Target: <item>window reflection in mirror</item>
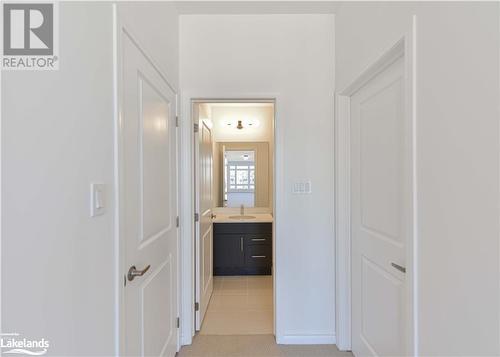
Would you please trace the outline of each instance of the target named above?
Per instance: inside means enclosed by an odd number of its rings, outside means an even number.
[[[225,152],[224,163],[224,207],[239,207],[243,205],[246,207],[255,207],[255,152],[253,151],[229,150]]]

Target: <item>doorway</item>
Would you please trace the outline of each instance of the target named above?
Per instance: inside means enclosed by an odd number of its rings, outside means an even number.
[[[192,104],[194,180],[193,184],[195,227],[194,231],[195,313],[195,329],[199,334],[210,335],[274,334],[273,235],[274,213],[274,100],[194,100]]]

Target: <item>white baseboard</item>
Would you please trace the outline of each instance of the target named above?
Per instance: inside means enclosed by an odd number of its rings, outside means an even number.
[[[191,337],[181,334],[180,341],[181,348],[182,346],[191,345],[192,343],[192,335]]]
[[[336,335],[284,335],[282,336],[276,336],[276,340],[278,344],[291,345],[299,345],[304,344],[302,345],[315,344],[336,344]]]

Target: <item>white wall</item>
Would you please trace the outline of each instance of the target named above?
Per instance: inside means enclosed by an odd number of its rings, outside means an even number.
[[[284,157],[280,158],[283,182],[278,183],[277,204],[282,204],[276,213],[278,227],[275,268],[277,275],[277,336],[279,342],[333,342],[335,332],[334,291],[333,183],[333,136],[334,30],[333,15],[182,15],[180,19],[180,72],[184,101],[187,95],[206,96],[233,96],[278,94],[277,109],[278,127],[284,141],[275,143],[281,146]],[[311,179],[313,195],[291,195],[293,181],[300,179]],[[319,158],[317,152],[325,153]]]
[[[216,142],[257,142],[261,141],[266,142],[273,142],[273,137],[274,105],[250,107],[228,107],[214,106],[211,111],[212,115],[213,127],[212,131]],[[259,121],[259,126],[255,127],[248,126],[241,130],[234,127],[230,127],[224,126],[226,120],[241,120],[246,118],[251,118]]]
[[[109,356],[115,354],[115,274],[113,202],[113,136],[114,128],[113,95],[113,19],[111,3],[60,3],[60,71],[35,72],[2,72],[2,332],[18,332],[27,338],[47,338],[51,343],[49,354],[67,356]],[[177,17],[172,4],[149,3],[140,5],[128,3],[120,5],[121,15],[167,75],[173,85],[178,86]],[[89,186],[92,181],[105,183],[107,188],[107,214],[95,218],[89,218]]]
[[[499,198],[499,44],[499,20],[498,3],[457,3],[393,4],[373,2],[342,4],[336,17],[336,69],[337,89],[341,90],[367,66],[411,28],[413,14],[417,14],[417,112],[418,202],[419,326],[418,330],[420,355],[499,355]]]
[[[112,199],[113,167],[112,42],[112,8],[110,4],[74,4],[60,3],[60,71],[34,72],[4,72],[2,84],[2,214],[2,332],[17,332],[28,338],[46,338],[51,342],[50,355],[112,355],[114,347],[114,277]],[[89,185],[91,181],[104,182],[107,187],[107,215],[89,218]]]
[[[179,17],[174,3],[167,1],[132,1],[128,2],[120,2],[118,7],[121,19],[136,38],[146,52],[154,59],[155,63],[159,68],[167,79],[172,87],[177,90],[179,86]]]

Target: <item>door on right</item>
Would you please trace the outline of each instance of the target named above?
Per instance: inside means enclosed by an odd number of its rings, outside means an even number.
[[[408,306],[406,292],[406,253],[411,233],[411,126],[405,118],[405,91],[404,58],[400,57],[368,81],[351,96],[350,107],[351,129],[351,223],[352,245],[352,351],[357,356],[402,356],[408,354],[407,337]]]

